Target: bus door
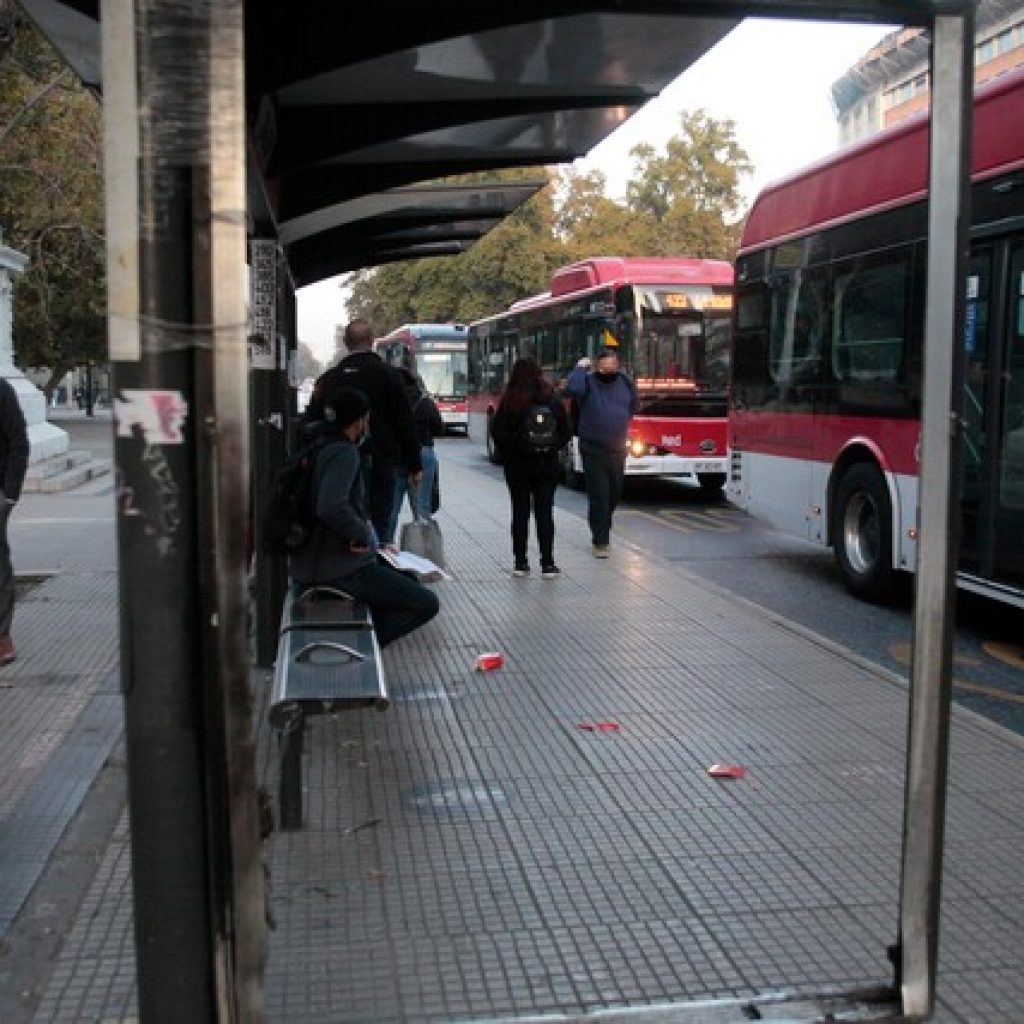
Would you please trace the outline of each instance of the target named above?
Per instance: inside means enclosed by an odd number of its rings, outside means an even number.
[[[779,457],[769,479],[759,482],[762,495],[768,490],[776,496],[777,524],[789,531],[816,541],[824,541],[826,527],[822,510],[826,509],[825,493],[831,455],[827,440],[827,420],[818,423],[824,394],[826,341],[828,334],[827,273],[823,270],[799,268],[778,271],[773,283],[769,335],[769,375],[774,385],[775,414],[766,418],[771,435],[764,440]],[[799,504],[791,499],[799,493]]]
[[[959,564],[965,571],[982,576],[991,576],[991,520],[988,482],[993,473],[988,446],[991,389],[989,379],[992,368],[989,360],[994,251],[991,245],[975,248],[971,255],[968,272],[963,343],[965,351],[961,472],[961,520]]]
[[[1000,305],[1006,310],[1006,324],[1001,333],[1002,351],[999,355],[1000,380],[993,455],[995,470],[990,481],[991,519],[991,551],[992,577],[996,582],[1024,588],[1024,240],[1016,240],[1010,246],[1006,301]]]

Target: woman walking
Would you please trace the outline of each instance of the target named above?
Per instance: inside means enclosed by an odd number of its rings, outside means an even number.
[[[553,502],[560,470],[559,452],[572,436],[564,403],[555,393],[534,358],[525,357],[517,360],[513,366],[507,387],[491,422],[492,437],[503,462],[506,483],[510,494],[512,513],[511,531],[514,563],[513,577],[526,577],[530,571],[527,549],[531,505],[536,527],[542,579],[556,579],[560,572],[554,561],[553,549],[554,537]]]

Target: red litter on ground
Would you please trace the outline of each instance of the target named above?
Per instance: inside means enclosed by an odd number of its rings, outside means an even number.
[[[578,723],[577,728],[587,731],[610,732],[618,732],[621,728],[619,723],[610,721],[594,722],[582,722]]]
[[[505,662],[502,654],[498,652],[486,652],[477,657],[475,665],[476,670],[481,671],[492,671],[501,668]]]
[[[741,779],[745,777],[745,768],[740,765],[734,765],[717,763],[710,766],[707,770],[707,774],[712,777],[720,778]]]

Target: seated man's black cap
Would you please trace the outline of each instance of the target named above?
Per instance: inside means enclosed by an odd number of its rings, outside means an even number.
[[[324,403],[324,420],[339,429],[343,429],[364,416],[369,410],[369,403],[364,393],[351,387],[337,386],[326,393]]]

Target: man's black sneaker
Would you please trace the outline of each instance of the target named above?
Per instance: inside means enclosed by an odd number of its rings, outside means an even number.
[[[530,571],[530,567],[528,561],[517,561],[515,564],[512,575],[516,578],[521,578],[529,575]]]
[[[542,566],[541,575],[543,579],[557,579],[560,575],[560,570],[554,563]]]

